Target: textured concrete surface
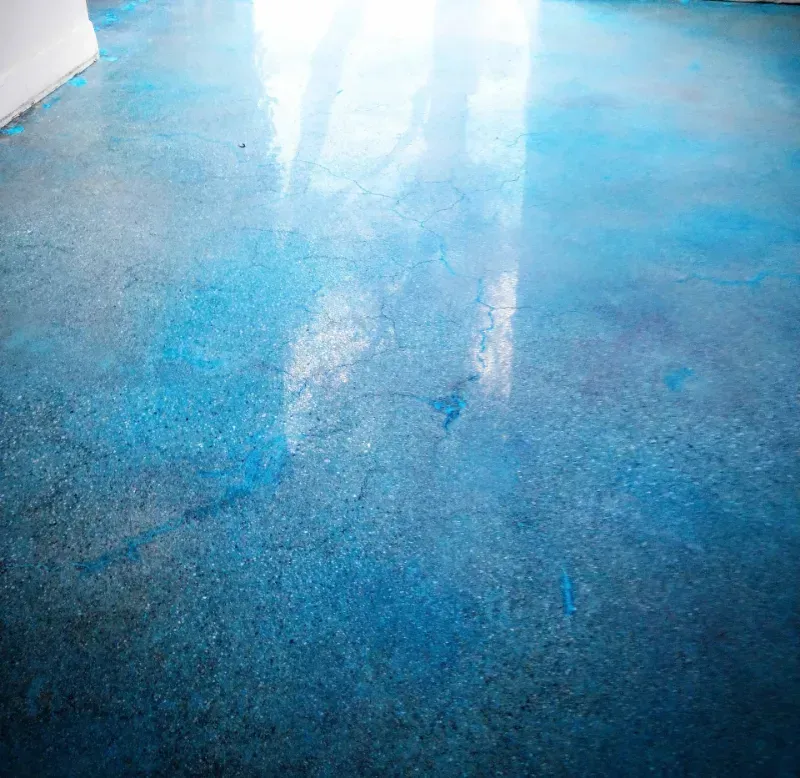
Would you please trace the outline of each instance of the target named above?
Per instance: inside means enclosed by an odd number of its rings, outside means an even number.
[[[800,249],[800,17],[796,9],[738,4],[407,0],[403,3],[154,0],[90,6],[103,58],[0,136],[0,465],[0,773],[13,776],[218,775],[796,776],[800,767],[798,568]]]

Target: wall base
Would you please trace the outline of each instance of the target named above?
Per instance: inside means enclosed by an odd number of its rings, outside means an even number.
[[[98,44],[93,26],[87,18],[75,26],[66,34],[45,48],[33,53],[0,75],[0,128],[60,86],[67,80],[93,63],[98,58]]]

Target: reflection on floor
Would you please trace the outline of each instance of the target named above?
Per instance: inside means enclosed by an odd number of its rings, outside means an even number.
[[[0,139],[1,441],[0,624],[0,773],[15,775],[737,775],[794,776],[799,769],[797,398],[800,315],[800,122],[800,16],[797,9],[735,4],[497,0],[250,0],[132,0],[121,5],[92,2],[102,61],[23,117]]]

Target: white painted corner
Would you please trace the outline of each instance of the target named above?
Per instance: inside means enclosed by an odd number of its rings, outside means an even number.
[[[98,56],[98,45],[94,29],[89,19],[84,0],[1,0],[0,5],[0,127],[6,124],[95,61]]]

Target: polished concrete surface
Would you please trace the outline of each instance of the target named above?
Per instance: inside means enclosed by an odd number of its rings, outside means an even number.
[[[214,775],[796,776],[800,694],[798,473],[800,349],[800,13],[795,9],[743,4],[502,0],[304,1],[134,0],[122,4],[90,3],[103,58],[0,135],[0,463],[0,689],[0,773],[13,776]]]

